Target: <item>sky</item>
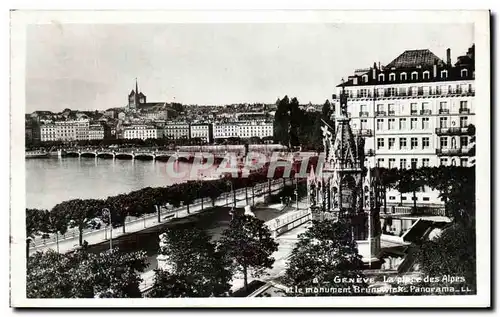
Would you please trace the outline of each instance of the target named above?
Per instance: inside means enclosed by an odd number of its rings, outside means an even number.
[[[451,48],[452,63],[474,43],[474,29],[472,24],[296,24],[188,24],[62,24],[29,25],[27,33],[26,71],[26,111],[45,110],[60,111],[66,108],[84,110],[100,110],[127,105],[127,96],[134,87],[137,77],[140,90],[147,96],[148,102],[178,102],[186,104],[204,104],[217,105],[249,102],[273,103],[285,95],[298,98],[300,103],[324,103],[335,91],[335,86],[359,68],[368,68],[375,63],[387,64],[407,49],[429,49],[442,59],[446,59],[446,49]]]

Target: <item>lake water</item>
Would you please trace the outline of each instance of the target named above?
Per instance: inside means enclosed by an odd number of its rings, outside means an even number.
[[[173,178],[167,172],[167,165],[172,163],[153,161],[83,158],[69,158],[62,158],[30,159],[26,160],[26,208],[41,208],[48,209],[65,200],[74,199],[104,198],[122,193],[126,193],[149,186],[154,187],[165,186],[195,178],[191,174],[191,164],[185,163],[177,163],[176,172],[187,172],[185,178]],[[206,177],[213,172],[205,172]]]

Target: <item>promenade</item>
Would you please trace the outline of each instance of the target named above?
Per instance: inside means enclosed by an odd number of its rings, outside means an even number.
[[[206,198],[195,200],[189,207],[190,214],[187,211],[187,206],[182,206],[178,208],[170,210],[162,207],[160,215],[161,223],[158,222],[158,216],[156,213],[147,215],[143,217],[131,219],[125,223],[125,232],[124,234],[122,226],[113,228],[111,233],[110,227],[97,230],[88,230],[84,231],[83,238],[89,245],[97,244],[108,241],[111,235],[114,238],[142,231],[143,230],[164,224],[170,220],[176,218],[183,218],[191,216],[212,208],[212,200],[206,196]],[[46,251],[50,249],[63,253],[69,252],[78,248],[78,230],[72,229],[62,236],[51,235],[49,239],[42,239],[40,236],[35,239],[34,247],[30,248],[30,254],[40,251]],[[248,196],[248,204],[251,205],[261,202],[270,194],[274,194],[283,188],[283,179],[271,180],[271,191],[269,194],[269,186],[267,182],[256,185],[253,189],[255,195],[252,199],[252,187],[248,188],[246,193],[244,188],[235,191],[236,200],[235,207],[243,207],[247,205],[247,194]],[[234,205],[232,192],[226,192],[214,201],[214,207],[231,207]],[[292,180],[287,178],[285,181],[286,185],[292,185]]]

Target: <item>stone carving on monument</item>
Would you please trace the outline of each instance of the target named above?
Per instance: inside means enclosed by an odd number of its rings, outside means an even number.
[[[364,149],[364,139],[360,137],[354,137],[350,125],[350,119],[347,114],[347,99],[343,90],[340,99],[340,116],[335,119],[336,132],[325,122],[322,128],[323,136],[324,152],[326,163],[321,172],[321,178],[317,177],[318,181],[311,181],[307,183],[310,188],[317,188],[318,193],[317,197],[320,204],[317,211],[320,215],[316,218],[348,221],[352,225],[353,239],[357,242],[359,252],[365,262],[372,268],[379,263],[381,225],[379,215],[379,205],[373,202],[379,196],[378,187],[371,177],[370,165],[365,168]]]

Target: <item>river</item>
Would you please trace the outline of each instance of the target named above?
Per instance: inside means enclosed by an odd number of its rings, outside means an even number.
[[[185,178],[172,178],[167,172],[167,164],[174,164],[165,162],[155,161],[127,160],[100,158],[75,158],[69,157],[63,158],[26,159],[26,208],[39,208],[48,209],[65,200],[74,199],[104,198],[122,193],[126,193],[146,187],[166,186],[176,183],[197,178],[190,174],[192,165],[188,163],[178,163],[176,172],[189,172]],[[210,172],[205,172],[206,176],[214,174]]]

